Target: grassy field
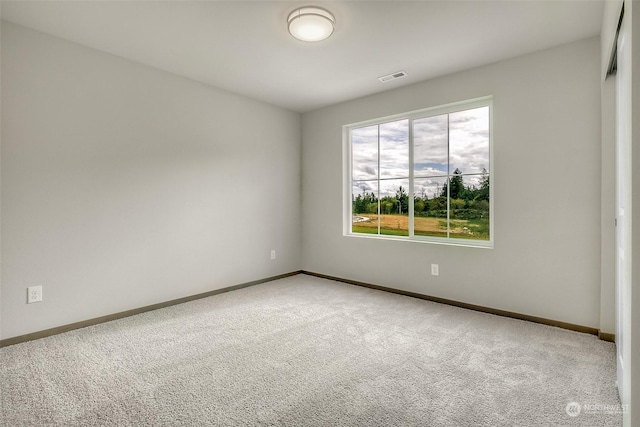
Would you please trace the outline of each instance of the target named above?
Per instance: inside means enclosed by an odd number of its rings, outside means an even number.
[[[476,220],[451,220],[451,228],[450,237],[483,240],[489,240],[489,223],[488,219],[480,219]],[[414,235],[421,236],[446,237],[447,233],[447,228],[446,219],[427,217],[416,217],[414,219]],[[408,215],[380,215],[380,233],[384,235],[393,235],[408,236]],[[369,220],[351,224],[353,233],[377,234],[378,228],[378,215],[367,214],[366,216]]]

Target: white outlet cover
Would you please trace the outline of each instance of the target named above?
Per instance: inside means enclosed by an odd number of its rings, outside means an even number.
[[[439,265],[437,264],[431,264],[431,274],[434,276],[438,276],[439,274]]]
[[[28,304],[32,303],[41,302],[43,299],[43,291],[42,286],[31,286],[27,288],[27,302]]]

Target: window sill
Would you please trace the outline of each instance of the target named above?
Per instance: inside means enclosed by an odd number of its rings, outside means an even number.
[[[345,237],[387,241],[398,241],[415,243],[461,247],[485,249],[493,249],[494,247],[493,240],[485,241],[449,238],[446,239],[442,238],[416,237],[385,235],[379,235],[359,233],[352,233],[348,232],[343,234]]]

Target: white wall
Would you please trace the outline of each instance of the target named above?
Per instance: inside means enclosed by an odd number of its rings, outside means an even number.
[[[341,104],[303,115],[303,269],[326,274],[454,300],[598,328],[600,321],[600,172],[601,167],[600,54],[599,37],[575,43]],[[486,95],[494,95],[494,133],[495,243],[495,249],[470,248],[348,237],[342,236],[342,125]],[[430,263],[440,263],[440,277],[429,276]]]
[[[2,22],[2,134],[1,161],[2,339],[298,270],[301,262],[300,213],[300,115],[223,91],[15,25]],[[26,305],[26,286],[44,285],[44,302]],[[270,261],[270,249],[277,249],[278,259]]]

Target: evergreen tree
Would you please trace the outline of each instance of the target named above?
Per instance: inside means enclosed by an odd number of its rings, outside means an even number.
[[[454,172],[452,177],[450,178],[449,183],[445,183],[442,190],[441,197],[447,197],[447,191],[450,185],[449,195],[451,199],[456,199],[461,198],[464,194],[465,189],[463,180],[462,173],[457,167]]]
[[[489,201],[490,189],[490,179],[489,175],[484,167],[483,169],[482,176],[479,190],[473,200],[482,200]]]
[[[401,186],[400,186],[396,193],[396,198],[398,205],[398,213],[406,213],[408,214],[409,203],[408,202],[408,196],[405,189]]]

